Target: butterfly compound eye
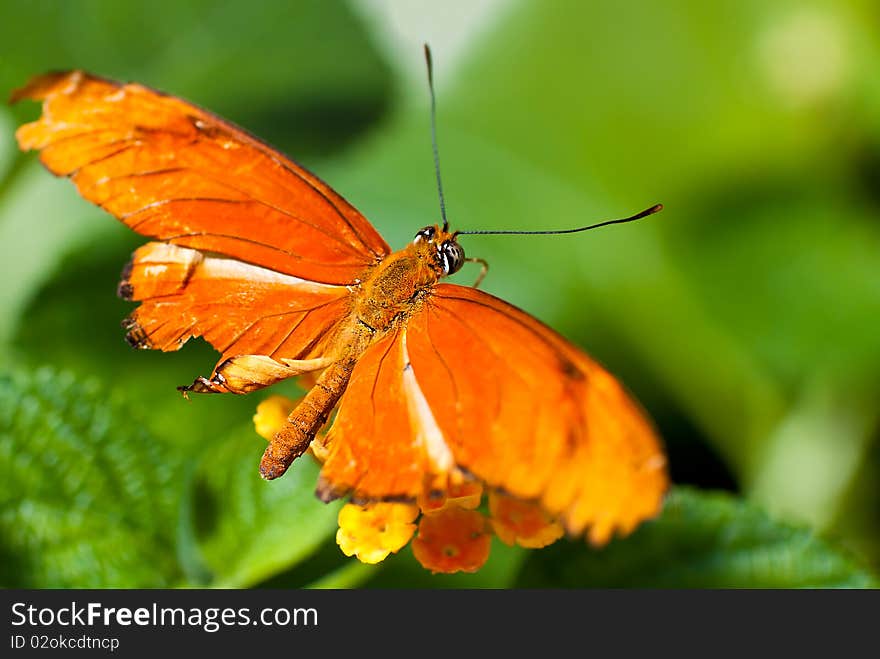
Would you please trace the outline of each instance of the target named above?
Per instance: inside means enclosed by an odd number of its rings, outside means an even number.
[[[449,240],[443,243],[440,248],[440,254],[444,272],[447,276],[453,274],[461,268],[465,260],[465,254],[463,248],[457,242]]]
[[[433,227],[426,227],[417,232],[415,237],[414,242],[418,242],[424,240],[431,241],[434,237],[437,230]]]

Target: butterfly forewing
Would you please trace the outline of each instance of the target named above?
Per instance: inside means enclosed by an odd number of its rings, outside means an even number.
[[[22,149],[41,149],[41,159],[54,174],[71,177],[83,197],[103,207],[139,233],[177,245],[220,254],[311,281],[343,285],[353,283],[365,269],[390,251],[384,240],[356,210],[318,178],[237,127],[189,103],[136,84],[119,84],[76,71],[39,77],[13,95],[14,100],[25,98],[44,100],[44,113],[38,121],[22,126],[16,134]]]

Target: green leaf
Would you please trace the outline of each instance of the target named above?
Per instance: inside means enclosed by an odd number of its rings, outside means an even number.
[[[180,578],[173,538],[179,489],[175,463],[127,409],[109,399],[104,391],[47,367],[34,373],[0,375],[0,464],[4,465],[0,488],[0,582],[7,587],[78,588],[111,587],[119,588],[162,587],[176,584]]]
[[[334,589],[351,588],[359,585],[368,578],[374,571],[372,566],[360,562],[356,560],[352,560],[342,567],[327,573],[321,578],[307,585],[308,588],[319,589]]]
[[[803,588],[826,587],[858,588],[877,587],[879,582],[846,553],[806,529],[775,521],[760,509],[726,494],[702,492],[686,488],[676,488],[671,493],[660,518],[644,524],[628,538],[616,540],[602,550],[593,550],[580,541],[561,542],[533,554],[520,575],[517,585],[521,587],[632,587],[665,588]]]
[[[861,469],[871,464],[870,449],[880,417],[876,396],[851,385],[817,381],[813,386],[806,389],[802,398],[765,444],[752,479],[747,483],[750,499],[763,505],[769,513],[788,519],[808,523],[814,530],[823,531],[830,529],[846,503],[846,496]],[[791,478],[792,471],[797,471],[798,478]]]
[[[212,586],[231,588],[253,585],[289,568],[310,555],[335,530],[339,505],[319,503],[314,494],[318,468],[310,457],[305,456],[296,462],[282,478],[269,482],[261,480],[257,467],[266,444],[249,425],[218,442],[205,451],[191,483],[190,498],[192,505],[191,533],[201,558],[210,574],[209,581]]]

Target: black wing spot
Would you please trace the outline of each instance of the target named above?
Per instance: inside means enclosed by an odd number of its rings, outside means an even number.
[[[328,503],[344,496],[347,492],[347,488],[334,485],[320,475],[316,487],[315,494],[318,499],[324,503]]]
[[[149,340],[149,336],[133,317],[129,316],[123,320],[121,324],[123,329],[127,330],[125,337],[126,342],[134,348],[141,349],[149,349],[152,347]]]
[[[199,133],[210,139],[216,139],[220,137],[229,137],[228,131],[224,131],[222,127],[204,120],[205,119],[191,115],[187,115],[187,117],[193,127]]]
[[[133,270],[134,262],[133,256],[124,266],[120,275],[120,281],[117,287],[117,296],[124,300],[129,301],[133,300],[134,291],[133,286],[130,282],[130,278]]]
[[[571,361],[564,357],[560,357],[559,369],[569,379],[577,381],[581,381],[586,379],[585,373],[576,365]]]
[[[130,279],[133,270],[134,262],[134,257],[125,264],[120,275],[120,280],[125,281]]]
[[[123,280],[118,284],[117,289],[117,296],[122,299],[126,301],[132,301],[134,296],[134,288],[132,284],[127,280]]]

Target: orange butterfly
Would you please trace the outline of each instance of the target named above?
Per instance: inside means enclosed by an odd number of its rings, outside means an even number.
[[[476,482],[494,491],[499,511],[505,497],[532,505],[545,520],[556,520],[571,534],[585,533],[598,545],[657,513],[668,484],[662,447],[647,418],[617,380],[567,340],[520,309],[477,289],[439,282],[462,267],[465,252],[445,224],[419,229],[412,243],[395,253],[360,213],[317,177],[243,130],[187,102],[136,84],[121,84],[75,71],[39,76],[12,96],[44,101],[41,119],[20,127],[16,135],[22,150],[37,149],[50,172],[72,179],[82,196],[106,210],[137,232],[155,239],[136,250],[118,288],[121,297],[142,303],[123,324],[133,347],[175,351],[193,336],[202,336],[222,354],[211,376],[197,378],[185,391],[244,394],[304,373],[318,375],[312,387],[273,435],[259,467],[264,479],[276,479],[307,449],[338,406],[337,415],[319,449],[323,462],[317,493],[325,502],[347,494],[366,511],[370,502],[407,502],[454,495]],[[433,530],[419,531],[426,544]]]

